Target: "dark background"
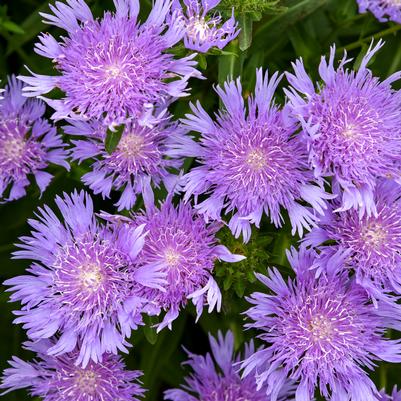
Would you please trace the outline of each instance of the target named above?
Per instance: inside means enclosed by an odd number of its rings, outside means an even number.
[[[253,88],[256,67],[263,66],[272,72],[289,70],[291,61],[302,56],[310,74],[315,77],[321,55],[327,54],[332,43],[336,43],[339,58],[345,49],[354,57],[356,67],[372,39],[385,38],[386,44],[370,65],[376,74],[383,78],[401,68],[401,25],[393,23],[379,23],[371,14],[359,15],[355,0],[301,0],[276,2],[260,0],[222,0],[222,12],[226,11],[227,5],[235,3],[237,16],[248,29],[253,19],[253,35],[243,35],[226,48],[230,55],[208,55],[200,60],[206,81],[190,83],[193,89],[191,96],[174,104],[172,110],[177,118],[188,110],[188,101],[199,99],[208,111],[215,109],[219,102],[212,89],[213,85],[224,80],[229,75],[242,75],[245,93]],[[255,233],[251,242],[245,247],[223,230],[220,234],[221,239],[232,251],[245,254],[249,259],[237,265],[221,264],[216,266],[217,279],[223,290],[223,313],[210,315],[206,312],[196,326],[194,320],[194,308],[188,307],[174,323],[172,332],[165,328],[157,337],[151,329],[142,329],[133,334],[132,341],[135,345],[126,359],[128,368],[144,370],[144,384],[148,389],[146,401],[162,400],[162,390],[181,384],[184,371],[179,364],[186,358],[181,346],[202,354],[208,350],[207,333],[230,329],[234,331],[238,348],[256,333],[242,331],[243,318],[241,314],[248,306],[243,296],[250,293],[255,287],[253,271],[264,271],[269,264],[279,266],[282,271],[289,273],[284,251],[290,244],[295,244],[297,239],[291,237],[288,226],[278,231],[265,221],[260,231]],[[32,49],[37,36],[42,30],[58,34],[56,28],[43,25],[38,12],[48,10],[48,1],[30,0],[0,0],[0,78],[3,86],[8,74],[26,74],[25,65],[37,73],[53,74],[51,61],[35,54]],[[87,167],[74,165],[69,173],[55,167],[50,168],[56,177],[41,199],[38,189],[33,185],[24,199],[0,206],[0,282],[23,272],[29,262],[12,260],[10,255],[19,236],[30,231],[25,221],[31,217],[38,206],[46,203],[54,208],[54,196],[64,191],[69,192],[76,188],[83,188],[80,179]],[[0,369],[4,370],[11,355],[30,358],[29,354],[21,349],[21,344],[26,338],[21,328],[12,324],[12,310],[19,306],[8,303],[8,297],[0,283]],[[401,366],[382,364],[372,376],[379,388],[386,386],[388,390],[396,383],[401,383]],[[105,9],[113,10],[112,0],[93,0],[88,1],[95,15],[101,16]],[[4,401],[21,401],[31,399],[24,390],[3,396]],[[113,199],[105,201],[95,196],[96,208],[114,212]],[[141,0],[141,16],[145,17],[151,6],[150,0]],[[239,50],[252,40],[252,44],[246,51]]]

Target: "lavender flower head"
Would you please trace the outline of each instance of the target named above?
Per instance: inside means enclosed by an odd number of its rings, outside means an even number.
[[[370,301],[366,291],[353,280],[349,280],[347,272],[339,272],[347,259],[347,253],[339,252],[328,261],[326,272],[318,277],[311,268],[317,263],[322,263],[314,251],[301,248],[299,252],[294,249],[287,254],[291,265],[295,271],[296,278],[285,281],[277,269],[269,270],[268,276],[256,275],[259,279],[273,294],[253,293],[247,300],[254,305],[246,313],[254,322],[247,325],[248,328],[255,328],[262,331],[260,338],[267,343],[265,348],[258,351],[243,362],[244,376],[255,373],[259,388],[267,382],[267,395],[278,391],[286,377],[298,383],[296,394],[296,401],[311,401],[316,387],[322,395],[336,401],[377,401],[378,392],[363,368],[373,369],[376,361],[400,362],[401,358],[401,346],[399,340],[390,340],[384,336],[386,328],[401,329],[400,305],[385,303],[378,303],[376,308]]]
[[[95,19],[84,0],[66,0],[66,4],[59,2],[50,7],[54,14],[41,14],[47,23],[65,29],[69,35],[60,38],[60,43],[50,34],[42,34],[35,49],[38,54],[51,59],[60,75],[56,76],[45,76],[32,73],[33,76],[20,77],[29,85],[25,90],[30,97],[45,94],[57,87],[66,93],[62,100],[45,99],[56,111],[53,117],[59,120],[67,117],[85,119],[105,119],[106,125],[119,124],[130,118],[141,118],[148,113],[153,104],[167,103],[173,98],[185,96],[188,79],[193,76],[201,77],[194,67],[193,55],[180,59],[176,59],[166,51],[180,41],[184,34],[184,28],[173,19],[172,23],[166,25],[166,19],[170,12],[170,1],[155,0],[148,18],[142,25],[138,23],[139,0],[114,0],[116,13],[106,12],[101,20]]]
[[[401,23],[401,4],[400,0],[357,0],[359,7],[359,12],[362,13],[369,11],[381,22],[385,22],[389,20],[399,23]]]
[[[331,48],[330,57],[328,61],[323,57],[320,64],[319,71],[323,83],[316,88],[304,69],[302,60],[298,60],[293,66],[295,74],[286,74],[292,88],[286,91],[293,114],[302,123],[304,131],[307,135],[310,152],[309,159],[317,177],[333,177],[334,184],[340,187],[342,195],[342,204],[338,210],[342,211],[354,208],[359,209],[361,216],[365,213],[369,215],[377,213],[373,197],[377,179],[381,177],[390,177],[401,182],[401,116],[399,112],[401,105],[401,92],[393,89],[391,84],[401,78],[401,72],[397,72],[382,82],[366,67],[370,60],[383,45],[381,41],[374,47],[370,46],[357,72],[346,68],[348,61],[345,54],[337,69],[334,68],[335,46]]]
[[[209,338],[212,351],[212,355],[206,353],[206,356],[196,355],[188,352],[189,360],[185,362],[185,365],[189,365],[193,371],[185,380],[185,385],[180,389],[172,389],[165,392],[164,400],[179,401],[271,401],[271,398],[266,398],[266,384],[259,389],[256,388],[256,383],[253,376],[249,376],[242,378],[238,372],[238,366],[241,356],[234,353],[234,335],[229,331],[224,338],[220,331],[216,340],[209,334]],[[277,399],[281,401],[288,401],[293,394],[291,386],[287,384],[279,394]],[[248,359],[255,351],[253,342],[245,345],[244,357]]]
[[[345,212],[334,213],[333,210],[336,206],[329,208],[319,224],[319,228],[315,228],[305,238],[305,245],[319,246],[327,257],[337,252],[341,249],[348,251],[350,255],[346,268],[352,268],[355,272],[357,282],[365,288],[375,298],[380,298],[390,291],[401,295],[401,186],[390,180],[379,180],[374,195],[374,199],[377,209],[377,215],[365,216],[360,220],[357,211],[352,209]],[[321,246],[327,240],[333,240],[337,242],[328,246]]]
[[[11,201],[26,196],[26,187],[30,184],[28,178],[32,174],[42,194],[54,176],[43,170],[51,163],[57,164],[69,170],[69,165],[66,160],[67,154],[61,136],[57,134],[56,128],[48,123],[43,117],[45,110],[45,104],[38,100],[29,100],[22,96],[23,84],[14,77],[11,77],[4,93],[4,98],[0,98],[0,200]]]
[[[72,121],[70,126],[65,127],[65,132],[72,135],[82,135],[86,138],[82,140],[73,140],[72,159],[82,161],[96,157],[96,161],[92,165],[92,170],[82,177],[82,181],[92,189],[96,195],[100,193],[104,197],[109,197],[112,188],[123,191],[117,205],[119,210],[133,208],[138,193],[142,193],[151,183],[158,188],[162,182],[169,192],[173,189],[178,177],[173,173],[172,169],[178,170],[182,165],[183,160],[167,158],[167,150],[177,142],[185,134],[184,130],[175,123],[169,121],[169,116],[165,116],[152,126],[142,126],[137,122],[132,121],[126,125],[121,139],[116,149],[110,155],[105,148],[106,128],[96,121],[89,122],[77,121]]]
[[[183,0],[185,7],[185,12],[181,5],[180,0],[174,0],[172,9],[177,11],[181,22],[185,27],[184,43],[186,48],[194,50],[199,52],[206,53],[210,48],[215,47],[222,49],[230,42],[237,37],[239,33],[238,24],[235,19],[233,13],[230,19],[224,22],[220,14],[216,11],[213,15],[209,15],[209,11],[218,5],[221,0]]]
[[[125,365],[120,356],[109,354],[105,355],[102,362],[97,363],[91,362],[84,368],[74,364],[79,353],[75,350],[61,356],[56,357],[47,355],[47,350],[54,345],[50,340],[42,340],[36,343],[28,342],[24,344],[24,348],[37,354],[38,359],[35,359],[31,362],[26,362],[15,356],[9,361],[10,367],[5,369],[0,389],[7,389],[3,394],[17,389],[28,388],[32,397],[40,397],[44,401],[138,401],[144,392],[138,379],[143,373],[139,371],[130,371],[125,369]]]
[[[15,312],[19,317],[14,322],[23,324],[29,337],[35,340],[59,335],[57,343],[49,349],[49,355],[57,356],[72,351],[78,343],[80,347],[77,363],[86,366],[90,360],[97,362],[102,361],[102,355],[107,352],[127,351],[128,344],[125,339],[142,321],[141,316],[144,306],[144,301],[134,294],[134,287],[142,286],[160,287],[166,283],[162,274],[158,272],[156,267],[139,268],[136,264],[136,258],[144,243],[143,226],[133,229],[127,226],[113,227],[98,223],[94,216],[92,200],[86,193],[74,193],[69,196],[65,194],[64,198],[56,197],[56,203],[65,222],[60,220],[48,206],[38,210],[38,220],[28,220],[33,229],[30,236],[21,237],[20,249],[14,253],[14,257],[36,261],[27,269],[28,274],[10,279],[5,282],[12,292],[11,301],[22,301],[22,310]]]
[[[325,207],[325,198],[331,197],[320,186],[316,185],[313,175],[308,169],[306,145],[300,136],[294,136],[297,127],[288,117],[285,110],[280,110],[274,105],[273,96],[280,79],[276,72],[268,81],[268,75],[263,75],[261,68],[257,73],[255,96],[248,97],[248,113],[245,108],[240,81],[226,83],[223,88],[217,87],[217,92],[225,106],[225,110],[221,110],[213,121],[199,103],[191,106],[193,114],[188,114],[183,121],[184,127],[201,133],[200,143],[189,138],[170,152],[171,156],[185,156],[196,157],[200,165],[192,169],[183,179],[186,201],[192,195],[210,195],[196,207],[208,218],[219,220],[222,212],[226,214],[233,213],[228,226],[238,239],[242,232],[244,243],[250,239],[252,223],[259,227],[263,213],[269,216],[271,221],[277,228],[283,224],[281,206],[288,211],[294,235],[296,231],[302,236],[304,229],[310,229],[317,219],[316,212],[322,214]],[[301,204],[304,200],[313,206],[314,210]]]
[[[144,226],[147,233],[143,248],[138,257],[138,262],[144,270],[150,269],[165,273],[167,277],[167,284],[164,289],[141,287],[140,296],[146,298],[154,307],[155,313],[159,313],[163,310],[167,312],[163,320],[158,326],[158,331],[167,326],[171,329],[171,323],[178,317],[180,309],[186,305],[191,299],[196,308],[198,319],[202,313],[204,304],[207,303],[209,313],[216,309],[220,312],[221,304],[221,292],[212,275],[215,260],[219,259],[229,262],[236,262],[244,259],[244,256],[231,254],[225,246],[219,245],[215,235],[221,225],[217,223],[206,224],[202,216],[197,215],[189,203],[180,202],[175,208],[170,197],[158,208],[154,206],[153,199],[145,196],[146,211],[133,215],[133,219],[127,224],[141,227]]]

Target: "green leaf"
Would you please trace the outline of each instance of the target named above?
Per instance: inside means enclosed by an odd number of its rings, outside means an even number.
[[[251,13],[242,13],[238,18],[240,30],[239,39],[239,47],[241,51],[244,51],[248,49],[251,45],[252,41],[253,21],[254,19]]]
[[[25,33],[23,29],[13,22],[9,20],[6,20],[1,24],[3,28],[10,32],[18,34],[23,34]]]
[[[111,154],[116,148],[117,147],[120,140],[125,127],[125,125],[123,124],[116,127],[113,130],[109,128],[108,127],[107,134],[105,141],[105,148],[107,152],[107,153]]]

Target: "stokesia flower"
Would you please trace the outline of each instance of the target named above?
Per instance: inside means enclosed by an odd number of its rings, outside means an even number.
[[[138,379],[143,373],[139,371],[130,371],[125,369],[125,365],[120,356],[109,354],[105,354],[102,362],[97,363],[91,362],[84,368],[76,365],[75,362],[79,352],[75,350],[57,357],[47,355],[47,349],[55,345],[49,340],[43,340],[37,343],[27,342],[23,345],[25,349],[35,352],[38,358],[30,362],[26,362],[15,356],[9,361],[10,367],[5,369],[0,388],[6,390],[3,394],[18,389],[27,388],[32,397],[39,397],[44,401],[138,401],[145,392]]]
[[[369,11],[381,22],[385,22],[389,20],[401,23],[401,0],[357,0],[359,7],[359,12],[362,13]]]
[[[142,322],[141,313],[144,308],[144,301],[134,294],[134,287],[142,286],[159,287],[166,282],[156,268],[148,267],[144,269],[136,266],[136,258],[144,243],[143,225],[134,229],[127,226],[112,227],[98,223],[94,215],[92,200],[86,193],[74,193],[69,196],[65,194],[64,198],[56,197],[56,203],[65,222],[60,220],[48,206],[39,209],[38,219],[28,221],[34,229],[30,236],[21,237],[20,249],[14,253],[14,258],[34,260],[26,274],[7,280],[5,284],[12,287],[7,291],[12,291],[11,301],[22,301],[22,310],[15,312],[19,317],[14,322],[22,323],[29,337],[35,340],[59,335],[57,343],[49,349],[49,355],[57,356],[72,351],[78,343],[80,350],[77,362],[85,367],[91,359],[95,362],[101,361],[105,352],[115,353],[119,350],[126,352],[129,345],[125,339]]]
[[[65,97],[60,100],[45,99],[56,111],[52,118],[105,119],[106,125],[119,124],[131,118],[136,119],[146,117],[152,104],[169,103],[171,99],[187,95],[187,80],[193,76],[201,77],[195,68],[194,54],[184,58],[178,59],[166,51],[182,39],[184,32],[183,24],[176,23],[174,15],[172,23],[166,25],[166,19],[171,7],[169,1],[155,0],[148,18],[143,24],[138,23],[139,0],[114,0],[116,13],[106,12],[102,19],[94,19],[89,8],[83,0],[66,0],[66,4],[57,1],[54,6],[49,6],[54,14],[41,14],[47,23],[65,29],[69,35],[61,37],[59,42],[48,33],[41,35],[35,49],[38,54],[51,59],[60,75],[50,76],[34,74],[20,78],[29,85],[25,90],[28,96],[35,96],[45,94],[57,87],[65,93]]]
[[[274,398],[266,398],[266,384],[259,389],[256,388],[256,383],[254,377],[250,376],[242,378],[238,372],[238,364],[242,355],[235,355],[234,350],[234,335],[229,331],[224,338],[220,331],[216,340],[209,334],[209,338],[212,351],[212,355],[208,354],[205,356],[198,355],[188,352],[189,360],[184,363],[192,368],[193,373],[185,378],[185,385],[180,389],[172,389],[165,392],[164,400],[180,401],[270,401]],[[282,401],[288,401],[293,394],[292,386],[287,382],[275,399]],[[255,351],[253,342],[245,345],[244,357],[248,359]]]
[[[270,221],[280,228],[284,220],[281,213],[281,208],[287,209],[293,229],[293,235],[297,230],[301,237],[304,229],[309,229],[315,224],[317,212],[322,214],[325,207],[325,198],[331,197],[320,186],[316,185],[312,172],[308,168],[306,146],[301,136],[293,136],[298,127],[289,119],[285,109],[281,110],[274,105],[273,96],[280,79],[276,73],[269,79],[260,68],[257,72],[255,95],[248,98],[248,113],[245,108],[240,81],[226,83],[222,89],[218,86],[216,90],[225,106],[213,121],[199,103],[191,106],[193,114],[188,114],[182,122],[187,129],[201,133],[200,143],[188,138],[168,154],[172,156],[183,156],[196,157],[200,166],[194,168],[183,177],[186,201],[193,195],[210,195],[207,199],[196,206],[206,217],[218,220],[222,212],[233,215],[228,225],[237,238],[242,234],[245,242],[249,241],[251,233],[251,223],[259,227],[263,213],[270,216]],[[313,206],[314,210],[302,204],[304,201]]]
[[[33,175],[41,193],[45,190],[53,177],[50,173],[43,171],[51,163],[57,164],[69,170],[69,165],[66,160],[67,154],[61,136],[57,134],[56,128],[48,123],[43,117],[45,110],[45,104],[39,100],[29,100],[22,96],[23,84],[14,77],[11,77],[4,93],[4,98],[0,99],[0,200],[9,201],[26,196],[26,187],[30,184],[29,177]]]
[[[394,292],[401,295],[401,186],[390,180],[380,180],[376,187],[374,198],[377,209],[377,216],[364,216],[361,220],[356,210],[333,213],[336,203],[326,211],[326,215],[321,220],[318,228],[314,228],[305,238],[305,245],[319,246],[323,253],[328,257],[342,249],[348,251],[350,255],[346,268],[352,268],[355,272],[357,282],[366,288],[373,298],[385,296],[384,292]],[[321,245],[330,239],[336,242],[326,246]]]
[[[385,337],[386,328],[401,329],[400,305],[379,302],[376,306],[371,303],[366,291],[353,280],[349,280],[347,272],[342,270],[348,256],[346,252],[338,252],[328,261],[325,272],[317,276],[313,268],[322,262],[315,251],[301,247],[299,253],[294,249],[287,253],[290,263],[296,274],[296,278],[285,281],[277,269],[268,270],[268,276],[257,274],[258,279],[269,289],[269,293],[254,293],[247,299],[254,306],[245,313],[254,321],[245,327],[261,330],[260,338],[267,344],[244,361],[242,365],[245,376],[255,373],[259,387],[267,383],[267,394],[277,391],[286,377],[298,383],[296,394],[296,401],[311,401],[317,387],[322,395],[336,401],[377,401],[378,392],[363,368],[373,369],[376,361],[401,362],[401,346],[399,340],[391,340]]]
[[[125,126],[124,131],[116,149],[110,155],[105,148],[106,128],[97,122],[72,121],[70,126],[65,127],[65,133],[85,136],[84,140],[73,140],[72,159],[81,162],[86,159],[97,158],[92,165],[92,170],[82,177],[82,181],[92,189],[96,195],[100,193],[104,197],[109,197],[112,188],[123,191],[117,205],[119,210],[133,208],[138,193],[142,193],[151,181],[154,187],[159,187],[162,182],[169,192],[173,189],[178,177],[173,172],[182,166],[183,160],[168,158],[166,151],[172,146],[186,133],[177,123],[171,122],[169,116],[162,116],[160,120],[152,126],[142,126],[136,122],[132,121]]]
[[[376,52],[383,46],[381,41],[374,48],[370,47],[357,72],[345,68],[349,60],[344,56],[337,69],[334,68],[335,46],[332,46],[329,61],[322,57],[319,69],[320,76],[323,82],[315,87],[312,81],[307,75],[301,59],[292,65],[296,74],[286,74],[292,87],[286,91],[293,114],[302,123],[304,131],[308,138],[308,145],[310,150],[309,159],[317,177],[333,177],[333,187],[339,186],[342,194],[341,212],[352,208],[358,208],[362,217],[365,212],[369,215],[376,213],[373,195],[377,179],[381,177],[388,177],[401,181],[401,116],[399,112],[401,105],[401,92],[393,89],[391,84],[401,78],[401,72],[397,72],[383,81],[373,76],[367,65]]]
[[[185,7],[185,11],[181,5],[180,0],[174,0],[173,5],[173,10],[177,11],[181,22],[185,28],[184,44],[186,48],[205,53],[212,47],[217,47],[221,50],[239,34],[238,24],[235,19],[234,14],[224,23],[221,14],[216,11],[213,15],[209,15],[210,10],[217,6],[221,0],[183,0]]]
[[[164,290],[140,287],[139,295],[147,299],[154,307],[155,313],[159,313],[163,310],[167,312],[163,320],[158,326],[158,331],[167,326],[171,329],[171,323],[178,317],[180,309],[186,305],[191,299],[196,308],[198,319],[202,313],[204,304],[207,304],[209,313],[216,309],[220,312],[221,304],[221,292],[212,275],[215,261],[219,259],[229,262],[236,262],[244,259],[244,256],[231,254],[225,246],[218,244],[216,233],[220,227],[219,223],[206,224],[202,216],[198,215],[189,203],[180,202],[177,207],[174,206],[170,197],[158,208],[154,206],[152,197],[149,193],[145,198],[146,210],[132,216],[129,225],[144,227],[147,233],[144,246],[138,257],[138,262],[144,269],[159,270],[167,275],[167,283]]]

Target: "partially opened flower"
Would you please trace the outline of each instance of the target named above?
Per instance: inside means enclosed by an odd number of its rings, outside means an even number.
[[[60,220],[48,206],[38,210],[38,220],[30,220],[29,224],[34,228],[30,236],[21,237],[20,249],[14,253],[14,257],[34,261],[25,275],[9,279],[4,283],[12,288],[11,301],[22,301],[22,310],[15,312],[18,316],[15,323],[22,323],[29,337],[35,340],[59,335],[57,343],[49,349],[49,353],[56,356],[73,350],[78,343],[80,350],[77,362],[85,367],[91,359],[95,362],[101,361],[105,352],[117,353],[117,350],[126,351],[128,344],[125,339],[142,321],[141,316],[144,306],[144,301],[134,294],[134,287],[147,286],[159,288],[166,281],[156,267],[139,268],[136,263],[137,256],[143,245],[143,225],[134,229],[127,226],[112,227],[98,223],[94,216],[92,200],[86,193],[75,193],[70,196],[65,194],[64,198],[56,197],[56,203],[65,222]]]
[[[226,83],[224,88],[217,87],[217,91],[225,107],[216,117],[216,121],[212,120],[199,103],[191,106],[193,114],[188,114],[183,121],[184,127],[201,133],[200,141],[196,142],[189,138],[170,152],[172,156],[195,156],[200,164],[183,177],[186,201],[193,194],[196,200],[200,195],[208,195],[207,199],[197,205],[198,209],[208,217],[218,220],[222,213],[232,215],[229,225],[232,232],[239,238],[242,232],[245,243],[250,239],[252,223],[259,227],[263,213],[269,216],[271,221],[277,228],[283,224],[282,209],[287,209],[293,229],[293,235],[297,230],[301,237],[304,229],[309,229],[315,224],[316,214],[323,213],[326,198],[331,197],[315,182],[312,172],[308,169],[306,145],[300,136],[293,136],[298,127],[288,117],[287,113],[274,105],[273,96],[280,79],[276,72],[268,81],[268,76],[263,74],[262,70],[258,70],[255,95],[248,98],[248,112],[245,107],[240,80]],[[315,210],[302,203],[308,202]]]
[[[182,166],[184,160],[167,157],[167,150],[177,142],[186,133],[177,123],[171,122],[169,115],[161,116],[159,121],[151,126],[141,126],[137,121],[132,121],[125,126],[122,136],[115,150],[110,154],[105,150],[106,127],[97,122],[72,121],[70,126],[64,127],[67,134],[86,136],[81,140],[73,140],[72,159],[81,162],[86,159],[97,158],[92,165],[92,170],[82,177],[82,181],[90,187],[96,194],[101,193],[103,197],[109,197],[111,189],[122,190],[121,196],[117,204],[119,210],[133,208],[137,195],[143,192],[145,187],[151,182],[154,187],[159,187],[162,182],[169,192],[172,190],[178,178],[176,170]]]
[[[194,68],[193,55],[178,60],[166,51],[182,39],[184,32],[182,25],[174,22],[166,24],[166,19],[170,12],[170,1],[156,0],[146,22],[140,24],[138,20],[139,0],[114,0],[116,13],[106,12],[102,19],[94,19],[89,8],[83,0],[66,0],[66,4],[59,2],[50,7],[54,14],[42,14],[46,22],[66,30],[67,34],[58,41],[49,34],[42,34],[35,49],[38,54],[51,59],[60,75],[52,76],[34,74],[20,78],[29,85],[25,92],[30,96],[44,95],[55,88],[61,89],[66,95],[60,100],[45,99],[56,111],[53,118],[60,119],[67,117],[85,119],[95,118],[104,119],[108,125],[121,123],[131,118],[135,119],[144,117],[152,105],[167,103],[172,99],[186,95],[187,81],[192,76],[201,76]]]
[[[4,371],[0,389],[5,389],[4,394],[17,389],[27,388],[32,397],[39,397],[44,401],[138,401],[145,392],[138,379],[143,372],[126,370],[125,365],[120,356],[106,354],[101,362],[97,363],[91,362],[84,368],[74,364],[79,352],[75,350],[58,357],[47,355],[47,349],[54,344],[49,340],[42,340],[36,343],[30,342],[24,343],[24,348],[37,354],[37,358],[30,362],[26,362],[15,356],[9,361],[10,367]]]
[[[174,206],[170,197],[158,208],[154,206],[153,202],[146,201],[146,210],[133,216],[133,220],[129,224],[136,226],[143,226],[147,233],[143,249],[138,256],[138,261],[143,269],[159,270],[167,275],[167,284],[164,290],[141,287],[139,294],[149,300],[154,306],[156,311],[163,310],[167,312],[163,320],[158,327],[158,331],[169,325],[178,317],[180,309],[186,305],[190,299],[196,307],[198,319],[202,312],[205,304],[207,304],[209,313],[215,309],[220,310],[221,304],[221,292],[212,275],[215,261],[219,259],[229,262],[244,260],[243,256],[231,254],[225,246],[218,244],[216,233],[220,227],[218,223],[206,224],[202,216],[198,215],[189,203],[180,202],[178,206]]]
[[[385,22],[390,20],[401,24],[401,0],[357,0],[359,7],[359,12],[362,13],[369,11],[381,22]]]
[[[255,374],[259,387],[267,383],[267,394],[278,390],[286,377],[297,382],[296,400],[309,401],[314,397],[315,389],[319,389],[321,396],[338,401],[376,401],[379,393],[363,368],[373,369],[376,361],[401,362],[401,345],[399,340],[391,340],[385,337],[387,327],[401,329],[400,305],[379,302],[376,306],[371,303],[366,291],[353,280],[349,280],[347,272],[342,271],[341,266],[346,263],[347,253],[339,252],[333,256],[324,274],[317,277],[312,267],[317,263],[321,263],[318,255],[314,251],[301,248],[299,252],[293,250],[288,254],[289,260],[296,274],[296,278],[285,281],[277,269],[269,270],[268,276],[258,275],[259,280],[267,287],[269,293],[255,293],[247,300],[254,306],[245,313],[254,321],[246,327],[259,329],[262,333],[258,336],[265,342],[265,347],[256,352],[243,362],[244,375]]]
[[[308,144],[310,151],[309,160],[317,177],[332,177],[334,184],[340,187],[342,198],[341,206],[338,210],[358,209],[362,216],[365,212],[369,215],[377,213],[373,197],[377,179],[389,177],[401,181],[401,116],[399,112],[401,105],[401,92],[392,88],[392,84],[401,77],[401,72],[397,72],[381,82],[366,66],[382,45],[381,41],[374,47],[370,47],[361,62],[360,68],[356,72],[345,67],[349,61],[345,54],[337,69],[334,68],[335,46],[332,47],[329,60],[323,57],[319,69],[320,76],[323,82],[315,85],[308,76],[300,59],[293,65],[295,74],[286,74],[292,88],[286,92],[290,100],[293,115],[299,119],[308,138]]]
[[[220,3],[221,0],[183,0],[184,6],[183,9],[179,0],[174,0],[172,9],[178,11],[179,21],[184,24],[185,30],[184,43],[186,48],[201,52],[206,52],[213,47],[223,48],[239,34],[238,24],[233,15],[228,20],[224,22],[222,16],[217,11],[210,15],[209,12]]]
[[[346,268],[355,270],[357,282],[366,288],[373,298],[379,298],[390,292],[394,292],[401,295],[401,186],[390,180],[379,180],[374,195],[374,199],[377,209],[377,215],[365,216],[360,219],[356,210],[334,213],[335,204],[327,210],[326,214],[321,220],[318,228],[314,228],[305,238],[305,243],[316,247],[320,246],[325,255],[329,256],[337,252],[341,249],[348,251],[350,255]],[[336,243],[325,246],[320,245],[329,240],[334,240]]]
[[[266,384],[259,389],[257,389],[255,378],[251,375],[243,378],[239,374],[237,366],[241,359],[241,355],[234,354],[234,338],[233,333],[229,331],[225,337],[219,331],[217,339],[209,335],[209,338],[212,351],[212,355],[208,354],[205,356],[198,355],[188,352],[189,360],[184,363],[192,368],[193,372],[189,376],[185,378],[185,385],[180,389],[172,389],[165,392],[164,400],[179,401],[270,401],[274,400],[289,401],[293,394],[292,387],[288,382],[284,385],[282,390],[276,394],[276,398],[266,398]],[[253,342],[245,345],[244,357],[248,359],[255,351]]]
[[[41,193],[45,190],[53,177],[50,173],[44,171],[51,163],[59,165],[69,170],[69,165],[66,159],[68,155],[61,137],[57,133],[56,128],[43,118],[45,111],[45,104],[39,100],[27,99],[22,94],[23,84],[14,77],[11,77],[4,93],[4,98],[0,99],[0,200],[9,201],[25,196],[30,176],[34,177]]]

